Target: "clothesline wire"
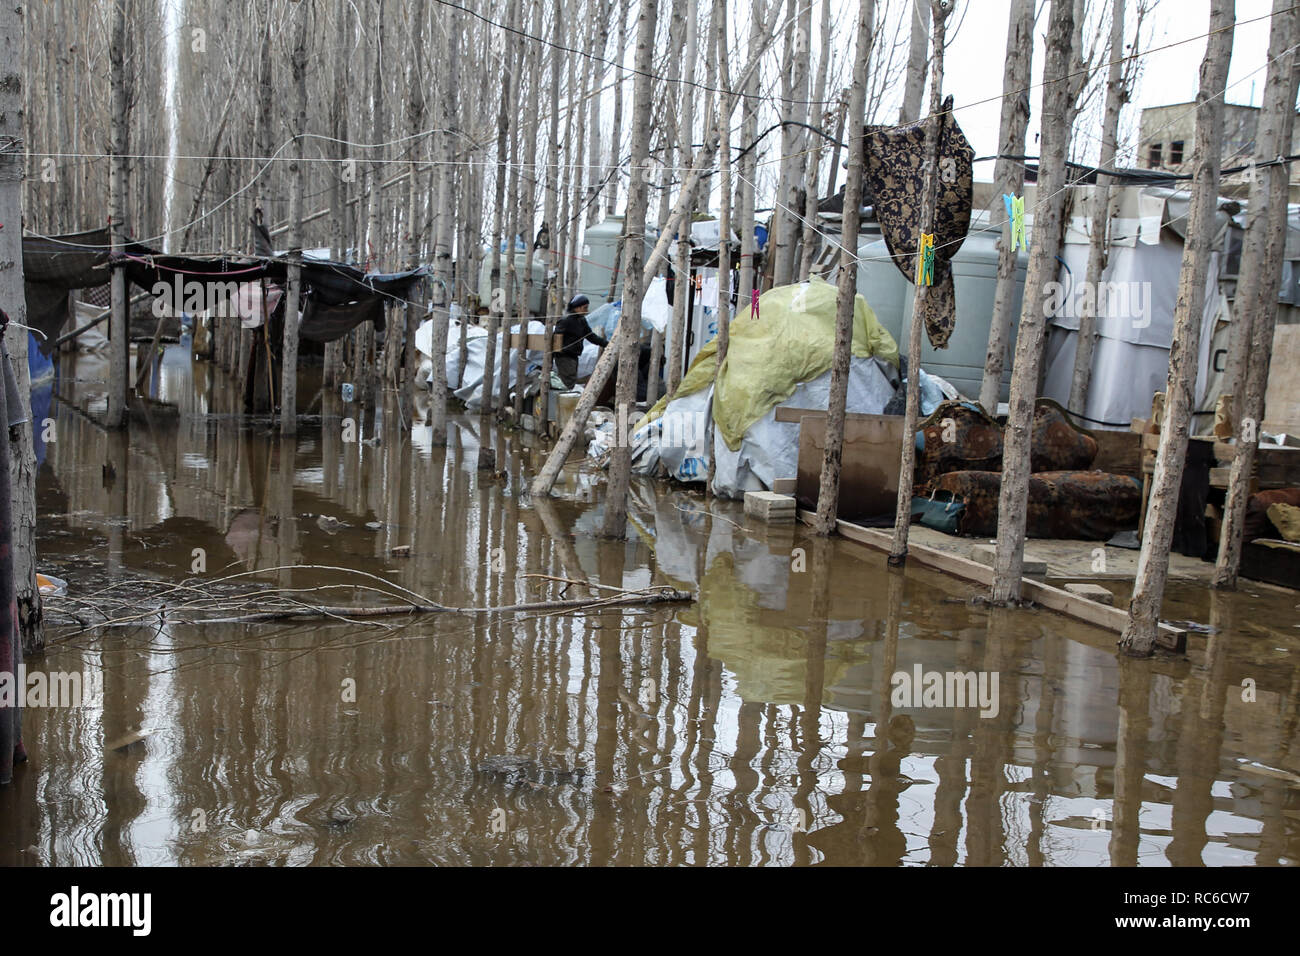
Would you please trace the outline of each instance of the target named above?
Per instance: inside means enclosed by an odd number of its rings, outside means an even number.
[[[183,223],[177,227],[155,236],[134,240],[138,242],[145,243],[164,241],[167,236],[182,233],[193,225],[197,224],[208,218],[220,209],[251,188],[260,178],[266,170],[296,138],[291,136],[280,145],[271,156],[267,157],[263,165],[246,184],[233,192],[227,197],[202,214],[187,223]],[[1208,37],[1227,28],[1220,28],[1202,35],[1167,44],[1163,47],[1157,47],[1119,58],[1125,60],[1140,56],[1147,56],[1157,51],[1186,43],[1196,39]],[[581,168],[586,169],[590,168],[590,164],[530,164],[521,163],[517,164],[507,164],[507,166],[514,165],[521,169],[526,168],[535,168],[539,166],[562,168],[566,166],[571,169]],[[332,141],[365,148],[373,148],[372,144],[361,144],[353,143],[320,134],[304,133],[304,136]],[[1216,98],[1225,95],[1227,90],[1268,66],[1276,58],[1272,58],[1251,73],[1235,82],[1227,85],[1223,90],[1216,94]],[[379,146],[394,144],[411,140],[428,134],[434,130],[417,133],[395,139]],[[661,170],[670,167],[676,171],[688,170],[690,167],[677,166],[669,167],[662,163],[640,167],[646,170]],[[896,124],[892,126],[874,127],[873,132],[887,132],[902,129],[915,124]],[[950,112],[954,113],[961,109],[966,109],[981,103],[1004,98],[1007,94],[997,97],[992,97],[986,100],[954,107]],[[775,204],[790,213],[801,222],[805,221],[803,216],[788,209],[778,199]],[[1268,19],[1267,15],[1250,20],[1239,21],[1237,25]],[[1184,116],[1199,110],[1204,103],[1196,103]],[[473,160],[455,162],[454,165],[465,165],[472,168],[474,164]],[[487,166],[500,167],[501,163],[497,161],[489,163],[485,160],[481,165]],[[198,159],[226,158],[227,157],[194,156],[185,158]],[[756,185],[746,178],[740,177],[752,187],[757,189]],[[769,165],[777,160],[769,160],[757,165]],[[808,150],[799,150],[794,155],[804,155]],[[332,158],[324,161],[336,162],[347,161]],[[453,6],[448,0],[438,0],[438,2]],[[397,160],[382,160],[378,162],[408,162]],[[1043,84],[1032,84],[1024,92]],[[1294,5],[1290,10],[1300,9],[1300,5]],[[31,154],[36,155],[62,155],[60,154]],[[161,156],[148,157],[149,158],[168,158]],[[47,237],[54,241],[59,241],[54,237]],[[1290,53],[1289,49],[1280,55]],[[1066,74],[1065,78],[1075,74]],[[1178,120],[1171,120],[1171,124]],[[1006,220],[999,224],[1004,225]],[[94,154],[81,154],[88,156]],[[620,167],[627,165],[621,163]],[[1043,201],[1041,196],[1039,202]]]

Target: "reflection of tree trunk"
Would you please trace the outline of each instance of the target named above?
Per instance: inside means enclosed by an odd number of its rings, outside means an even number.
[[[1171,826],[1172,838],[1166,850],[1167,857],[1174,866],[1199,866],[1204,864],[1203,853],[1207,842],[1206,821],[1213,809],[1213,787],[1219,776],[1223,739],[1223,718],[1227,685],[1228,651],[1232,633],[1223,631],[1207,637],[1204,663],[1183,682],[1181,704],[1183,718],[1176,749],[1179,778],[1172,802]]]
[[[930,840],[930,865],[953,866],[958,863],[958,841],[962,828],[961,801],[966,792],[966,763],[970,749],[969,739],[972,726],[979,718],[969,708],[955,711],[948,753],[935,758],[935,769],[939,779],[935,794],[934,820]],[[963,630],[957,652],[956,665],[958,669],[967,671],[976,669],[977,649],[972,635],[973,629]]]
[[[1119,711],[1115,763],[1113,808],[1111,824],[1110,861],[1113,866],[1135,866],[1138,861],[1138,851],[1141,833],[1142,787],[1146,769],[1146,747],[1151,724],[1150,707],[1151,664],[1119,655],[1118,659],[1119,677]]]
[[[999,707],[995,717],[979,717],[975,727],[970,788],[966,806],[967,826],[967,865],[998,866],[1005,862],[1006,850],[1000,799],[1006,785],[1005,767],[1014,737],[1015,717],[1020,701],[1007,698],[1019,685],[1009,672],[1015,663],[1015,630],[1008,609],[990,608],[988,618],[983,668],[988,674],[999,674]]]

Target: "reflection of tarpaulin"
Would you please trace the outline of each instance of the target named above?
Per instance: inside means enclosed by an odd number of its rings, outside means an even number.
[[[903,127],[870,129],[865,135],[865,184],[872,202],[892,259],[910,283],[915,281],[917,243],[922,230],[921,213],[925,176],[925,121]],[[932,231],[935,247],[933,284],[923,300],[921,314],[931,345],[936,348],[945,348],[954,328],[956,315],[955,294],[950,260],[959,249],[969,229],[973,198],[973,151],[951,113],[953,98],[946,97],[940,115],[942,121],[937,182],[937,201]]]

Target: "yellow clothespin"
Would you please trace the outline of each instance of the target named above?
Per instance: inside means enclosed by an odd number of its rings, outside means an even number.
[[[934,235],[922,233],[919,240],[916,285],[933,285],[934,275]]]

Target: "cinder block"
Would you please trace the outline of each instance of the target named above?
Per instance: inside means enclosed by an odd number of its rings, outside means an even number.
[[[1114,606],[1114,594],[1110,590],[1103,586],[1091,583],[1066,583],[1063,588],[1068,592],[1108,606]]]
[[[793,523],[796,517],[796,502],[793,497],[768,491],[745,492],[744,501],[745,514],[769,523]]]
[[[996,549],[995,545],[977,545],[972,549],[971,556],[972,560],[985,565],[994,566],[995,562]],[[1030,577],[1045,577],[1047,573],[1047,566],[1046,562],[1025,557],[1023,561],[1023,575]]]

